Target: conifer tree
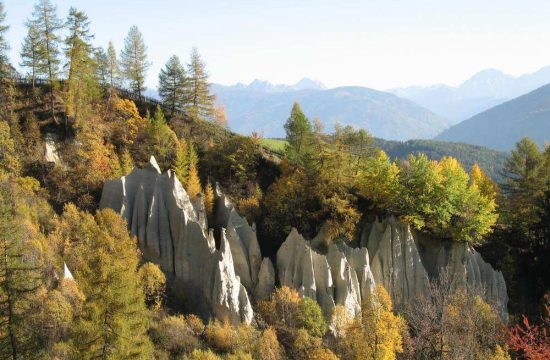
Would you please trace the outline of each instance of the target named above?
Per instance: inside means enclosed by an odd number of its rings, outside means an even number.
[[[182,185],[186,186],[189,172],[189,154],[188,147],[187,143],[185,139],[180,139],[179,141],[178,148],[176,154],[176,161],[175,159],[173,170],[176,176]]]
[[[147,48],[144,42],[142,34],[136,26],[132,26],[124,42],[124,48],[121,53],[121,62],[122,72],[129,84],[131,89],[141,101],[142,92],[146,89],[144,84],[147,71],[151,65],[147,60]]]
[[[67,205],[62,220],[66,229],[62,234],[64,241],[70,247],[66,250],[68,260],[72,262],[74,267],[74,275],[85,296],[81,314],[74,328],[74,343],[80,359],[108,358],[119,359],[133,358],[138,359],[150,359],[152,347],[147,335],[147,312],[145,304],[145,298],[138,273],[139,255],[136,244],[129,235],[124,220],[110,209],[99,211],[94,219],[90,214],[79,212],[74,205]]]
[[[186,102],[186,94],[185,90],[187,85],[187,80],[185,70],[179,59],[176,55],[172,55],[166,64],[164,69],[161,69],[159,76],[159,94],[164,103],[170,110],[170,116],[174,115],[175,111],[182,110]]]
[[[189,172],[187,184],[187,188],[186,189],[189,196],[192,200],[196,199],[197,197],[201,192],[202,191],[200,181],[198,174],[197,166],[194,166],[190,167]]]
[[[7,53],[10,47],[9,46],[6,36],[9,26],[5,25],[6,13],[4,10],[4,5],[2,1],[0,1],[0,78],[6,77],[7,67],[9,62]]]
[[[93,54],[94,50],[91,43],[93,36],[90,31],[89,27],[90,23],[86,14],[83,12],[71,7],[69,11],[69,15],[66,24],[68,30],[68,34],[65,40],[65,53],[67,60],[66,68],[67,72],[67,112],[69,116],[73,116],[78,119],[83,109],[82,108],[90,103],[92,98],[97,94],[97,65],[93,59]]]
[[[206,211],[207,217],[210,221],[213,219],[214,211],[214,205],[215,197],[213,188],[210,182],[209,180],[205,188],[204,202],[204,206]]]
[[[313,154],[313,131],[312,126],[308,118],[306,117],[298,103],[294,103],[290,116],[284,126],[286,131],[286,136],[288,143],[286,150],[286,154],[290,162],[294,165],[305,167],[309,164]]]
[[[38,0],[34,8],[32,22],[37,31],[38,37],[38,50],[37,52],[40,66],[38,67],[40,75],[44,74],[48,78],[50,90],[50,109],[53,120],[58,123],[55,113],[55,93],[56,81],[58,76],[60,61],[61,63],[59,44],[61,39],[59,33],[63,27],[63,23],[57,16],[57,8],[48,0]]]
[[[206,70],[205,64],[201,58],[196,48],[193,48],[191,55],[191,59],[188,65],[188,76],[189,80],[187,90],[187,102],[186,111],[192,118],[207,118],[211,116],[213,112],[213,106],[215,98],[216,97],[210,94],[208,79],[208,74]]]
[[[41,63],[38,51],[39,47],[39,38],[38,31],[35,24],[31,21],[27,21],[26,24],[27,30],[27,34],[23,41],[23,42],[20,54],[21,58],[21,66],[29,69],[27,74],[31,77],[32,84],[33,90],[35,86],[35,81],[40,72],[41,68]]]
[[[103,88],[107,87],[109,85],[108,76],[108,59],[107,55],[102,47],[94,49],[94,60],[96,67],[96,75],[99,82]]]
[[[108,63],[107,67],[108,77],[109,83],[111,87],[116,87],[119,85],[120,75],[120,69],[119,64],[117,58],[116,51],[112,42],[110,41],[108,46],[107,55]]]
[[[0,329],[0,358],[17,360],[29,358],[33,349],[32,339],[25,327],[25,323],[28,319],[32,310],[31,303],[32,297],[36,292],[40,283],[40,275],[37,267],[33,262],[33,257],[26,255],[30,247],[26,240],[25,232],[17,218],[17,211],[13,191],[8,184],[4,183],[0,185]]]

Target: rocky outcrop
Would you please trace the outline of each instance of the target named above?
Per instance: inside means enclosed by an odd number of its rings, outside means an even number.
[[[61,162],[56,143],[56,139],[55,135],[51,133],[47,133],[44,138],[44,159],[46,162],[50,162],[58,165],[62,163]]]
[[[467,244],[448,241],[434,240],[413,231],[406,225],[391,217],[381,221],[375,220],[365,224],[359,240],[360,248],[353,248],[342,242],[329,242],[327,228],[323,226],[319,233],[311,242],[306,240],[293,228],[277,253],[275,267],[269,258],[262,259],[255,226],[239,215],[231,202],[217,186],[213,231],[209,226],[202,198],[191,201],[179,181],[170,171],[162,175],[154,157],[145,169],[135,169],[128,175],[116,180],[106,181],[99,207],[114,209],[126,219],[131,233],[136,236],[144,258],[160,265],[176,293],[182,297],[191,310],[204,316],[213,316],[236,323],[241,322],[250,323],[253,316],[250,295],[257,301],[268,298],[274,289],[277,278],[279,285],[294,288],[302,295],[317,300],[326,316],[330,316],[336,305],[343,305],[351,316],[358,314],[363,300],[372,293],[376,284],[382,284],[388,291],[397,309],[413,303],[416,298],[426,294],[428,281],[437,278],[445,268],[457,285],[483,289],[487,300],[496,305],[505,318],[508,298],[503,276],[482,259],[480,254]],[[326,253],[318,252],[320,248],[326,249]]]
[[[229,242],[234,261],[236,274],[240,277],[242,283],[249,292],[253,292],[258,284],[258,277],[262,260],[261,253],[257,238],[255,225],[250,226],[246,219],[240,216],[237,212],[234,206],[217,185],[216,190],[217,201],[216,206],[216,214],[215,219],[217,227],[225,228]]]
[[[355,315],[360,311],[361,299],[372,291],[374,284],[374,280],[370,271],[368,254],[366,249],[352,249],[343,244],[339,246],[331,244],[326,255],[321,254],[311,248],[310,244],[294,229],[293,229],[277,253],[277,269],[281,285],[297,289],[301,295],[317,300],[326,316],[330,316],[335,305],[341,305],[345,307],[350,315]]]
[[[375,282],[383,285],[391,295],[396,308],[402,307],[413,302],[416,297],[426,294],[426,285],[429,279],[437,279],[443,271],[447,271],[456,286],[467,286],[484,292],[486,300],[498,308],[503,318],[507,317],[507,305],[508,299],[505,282],[502,273],[493,269],[490,265],[483,260],[480,254],[467,244],[450,241],[434,240],[417,232],[413,233],[408,225],[402,223],[391,217],[383,221],[376,221],[366,226],[361,237],[361,245],[366,247],[370,256],[371,268]]]
[[[127,221],[131,234],[137,236],[139,247],[145,259],[159,264],[177,293],[182,295],[190,309],[204,316],[214,315],[221,319],[226,319],[234,323],[244,322],[249,324],[252,319],[252,310],[247,292],[236,272],[230,243],[231,229],[221,231],[220,249],[216,249],[213,231],[207,232],[208,226],[202,203],[193,205],[178,179],[169,171],[163,175],[153,157],[145,169],[135,169],[128,175],[116,180],[106,181],[100,203],[100,208],[110,208],[120,213]]]

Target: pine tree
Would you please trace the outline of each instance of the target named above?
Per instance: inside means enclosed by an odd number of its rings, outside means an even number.
[[[187,93],[187,102],[186,111],[192,118],[207,118],[211,116],[213,112],[213,107],[215,96],[210,94],[208,79],[208,74],[206,71],[205,64],[201,58],[196,48],[193,48],[191,55],[191,59],[188,65],[188,73],[189,81],[186,93]]]
[[[33,257],[26,254],[30,247],[26,242],[25,232],[17,218],[17,213],[13,191],[8,184],[0,184],[0,329],[0,357],[4,359],[11,359],[15,360],[29,358],[33,349],[32,339],[25,327],[25,322],[29,317],[32,310],[31,303],[32,297],[36,292],[40,283],[40,278],[38,268],[33,262]]]
[[[23,41],[22,48],[20,53],[21,59],[21,66],[29,69],[28,73],[32,81],[32,86],[34,90],[35,85],[35,81],[37,77],[41,71],[41,63],[40,58],[38,53],[39,45],[39,36],[37,28],[35,24],[31,21],[27,21],[26,24],[27,30],[27,34]]]
[[[108,47],[107,53],[108,63],[107,69],[108,73],[108,77],[109,83],[111,87],[116,87],[119,85],[120,75],[120,70],[119,63],[117,59],[116,51],[112,42],[110,40]]]
[[[186,102],[186,95],[185,91],[187,84],[187,79],[185,70],[177,56],[173,54],[166,64],[164,69],[161,69],[159,76],[159,94],[164,103],[170,110],[170,114],[172,117],[177,110],[182,110]]]
[[[38,37],[38,47],[37,52],[40,66],[38,67],[39,75],[46,75],[49,81],[50,93],[50,109],[53,120],[58,123],[55,113],[55,87],[61,60],[59,46],[60,40],[59,32],[63,27],[63,22],[56,16],[57,8],[48,0],[39,0],[34,8],[32,21],[37,31]]]
[[[65,53],[67,60],[66,66],[67,74],[67,112],[69,116],[73,116],[78,120],[81,115],[84,106],[89,105],[93,97],[97,95],[98,90],[97,83],[97,65],[93,59],[93,47],[91,43],[93,36],[90,31],[89,27],[90,23],[86,14],[83,12],[71,7],[69,11],[69,15],[66,24],[68,30],[68,34],[65,40]]]
[[[96,66],[96,75],[97,79],[103,88],[105,88],[109,85],[108,60],[107,55],[102,47],[94,49],[94,62]]]
[[[141,101],[142,92],[146,89],[144,84],[147,71],[151,64],[147,60],[147,48],[144,42],[142,34],[136,26],[132,26],[129,31],[124,43],[124,48],[121,53],[121,62],[122,72],[126,79],[130,83],[130,87]]]
[[[6,77],[8,65],[9,62],[7,53],[10,47],[9,46],[6,36],[9,26],[4,24],[6,17],[6,13],[4,10],[4,5],[2,1],[0,1],[0,78]]]

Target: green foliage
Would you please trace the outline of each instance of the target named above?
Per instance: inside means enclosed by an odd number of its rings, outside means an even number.
[[[417,157],[411,154],[400,174],[400,178],[402,193],[401,212],[407,221],[411,222],[417,229],[425,229],[442,238],[451,238],[457,241],[464,241],[472,243],[478,243],[482,241],[484,236],[489,233],[497,218],[495,211],[495,201],[481,194],[477,184],[469,185],[469,177],[455,158],[443,158],[439,163],[428,159],[423,153]]]
[[[375,156],[369,158],[362,164],[356,178],[356,185],[361,195],[362,196],[372,201],[373,205],[379,208],[386,209],[391,209],[395,207],[401,191],[399,180],[399,168],[395,162],[390,162],[388,157],[383,151],[379,151]]]
[[[75,118],[76,122],[82,121],[83,115],[91,113],[89,106],[91,106],[91,101],[99,96],[97,69],[98,65],[94,60],[94,50],[91,42],[93,38],[89,27],[90,23],[86,14],[83,12],[71,7],[69,13],[66,23],[69,32],[65,40],[65,52],[67,60],[66,66],[67,74],[67,84],[66,95],[67,115]]]
[[[208,119],[212,114],[214,109],[213,105],[215,97],[210,94],[208,79],[208,75],[204,62],[201,58],[196,48],[192,49],[190,62],[187,69],[188,79],[186,90],[186,105],[185,110],[188,116],[197,119]]]
[[[37,257],[36,230],[27,224],[28,219],[18,206],[16,196],[16,185],[4,180],[0,180],[0,256],[2,260],[0,264],[0,323],[2,330],[0,334],[0,357],[16,359],[29,356],[37,349],[33,343],[34,339],[27,330],[25,325],[32,315],[32,299],[35,295],[41,283],[39,256]]]
[[[303,167],[305,168],[312,159],[314,150],[313,149],[313,130],[310,122],[301,109],[300,105],[298,103],[294,103],[290,116],[284,126],[287,135],[286,140],[288,144],[285,150],[286,156],[291,164]]]
[[[148,159],[151,155],[155,157],[162,170],[170,169],[175,161],[177,156],[178,142],[177,137],[167,124],[162,110],[160,106],[157,106],[154,117],[150,119],[146,129],[145,145],[147,150],[143,160]]]
[[[17,155],[14,142],[10,135],[10,126],[4,121],[0,121],[0,173],[5,172],[11,173],[16,175],[19,173],[21,165]]]
[[[116,51],[112,42],[110,41],[108,45],[107,56],[107,66],[108,80],[111,87],[119,86],[121,71],[117,57]]]
[[[320,307],[316,301],[308,297],[304,297],[300,302],[296,313],[296,317],[297,325],[303,328],[308,331],[310,335],[320,337],[322,337],[328,329]]]
[[[403,142],[397,141],[392,141],[375,138],[374,145],[386,152],[391,159],[406,160],[410,154],[418,155],[422,153],[432,160],[439,160],[444,157],[453,157],[460,161],[460,162],[469,172],[476,163],[495,181],[499,183],[502,179],[501,172],[508,157],[507,153],[480,146],[458,143],[429,140],[411,140]]]
[[[279,155],[284,155],[285,148],[286,148],[288,144],[286,140],[280,139],[261,138],[261,145],[271,151]]]
[[[214,144],[207,152],[203,160],[202,168],[206,170],[212,178],[216,179],[221,185],[227,189],[236,197],[248,197],[253,195],[256,189],[257,179],[257,168],[260,158],[259,145],[255,140],[247,137],[239,136],[233,136]]]
[[[185,92],[188,87],[185,69],[176,55],[172,55],[166,64],[164,69],[161,69],[159,76],[159,94],[165,105],[170,111],[170,115],[173,116],[176,111],[182,111],[188,100],[189,94]]]
[[[66,205],[62,220],[64,224],[59,233],[67,246],[65,250],[68,260],[75,270],[74,275],[85,296],[82,312],[75,325],[74,332],[74,342],[80,358],[87,359],[100,357],[129,358],[127,357],[150,359],[152,347],[146,333],[148,324],[145,300],[138,273],[139,257],[135,242],[130,238],[124,220],[111,210],[103,210],[98,212],[95,218],[88,214],[80,212],[72,205]]]
[[[124,48],[120,55],[120,62],[123,74],[133,92],[141,99],[142,93],[146,89],[144,85],[147,71],[151,64],[147,59],[147,48],[144,42],[142,34],[136,26],[132,26],[129,31],[127,36],[124,41]]]
[[[31,21],[27,21],[25,25],[26,25],[27,29],[27,34],[23,41],[22,48],[20,53],[21,59],[20,65],[25,68],[28,68],[28,76],[30,76],[32,80],[32,85],[34,89],[36,79],[39,75],[41,63],[38,51],[39,49],[39,37],[37,25]]]

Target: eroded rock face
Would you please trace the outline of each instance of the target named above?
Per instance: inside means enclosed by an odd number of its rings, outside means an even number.
[[[433,240],[411,231],[409,226],[399,222],[395,218],[391,217],[383,221],[377,221],[365,227],[361,239],[361,245],[367,247],[370,258],[372,274],[376,283],[380,283],[388,290],[396,307],[402,307],[413,302],[416,297],[426,294],[426,286],[428,279],[437,279],[443,271],[448,271],[449,275],[457,286],[467,286],[484,291],[486,301],[495,305],[503,318],[507,319],[507,305],[508,299],[505,282],[502,273],[494,270],[491,266],[483,260],[480,254],[467,244],[449,241],[445,242]]]
[[[223,228],[220,249],[216,249],[213,233],[207,231],[208,227],[202,202],[193,204],[179,181],[170,171],[162,175],[154,157],[145,169],[135,169],[128,175],[116,180],[106,181],[100,203],[100,208],[110,208],[120,213],[127,221],[131,234],[137,236],[139,247],[145,259],[159,264],[176,291],[186,300],[188,306],[194,311],[204,316],[214,315],[220,319],[226,319],[234,323],[250,323],[252,319],[252,310],[247,292],[235,271],[235,267],[227,233]]]
[[[250,226],[245,218],[240,216],[231,202],[223,193],[217,184],[216,189],[217,200],[215,221],[217,227],[221,227],[227,229],[226,233],[228,238],[235,265],[235,272],[240,278],[242,283],[249,293],[253,292],[258,283],[258,276],[262,262],[262,257],[256,234],[255,225]]]
[[[262,259],[255,228],[239,215],[230,200],[216,187],[217,201],[213,227],[219,230],[219,250],[209,226],[201,197],[192,202],[176,177],[170,172],[162,174],[153,157],[147,167],[133,170],[131,174],[105,183],[100,204],[101,208],[111,208],[127,219],[130,232],[137,237],[139,246],[145,259],[159,264],[176,291],[185,301],[191,310],[204,316],[215,316],[235,323],[252,321],[253,315],[249,293],[256,301],[267,299],[274,290],[277,277],[280,286],[288,286],[317,301],[328,318],[336,305],[343,305],[352,317],[359,313],[362,301],[372,293],[376,284],[382,284],[388,291],[397,309],[412,303],[414,299],[425,294],[428,281],[437,278],[443,269],[447,269],[456,283],[486,290],[486,299],[497,306],[505,319],[508,299],[503,274],[492,269],[473,248],[463,243],[435,241],[411,231],[410,227],[391,217],[366,224],[361,234],[360,248],[352,248],[343,243],[329,243],[325,226],[310,243],[293,228],[277,253],[275,267],[269,258]],[[328,251],[324,255],[315,249],[328,246]]]

